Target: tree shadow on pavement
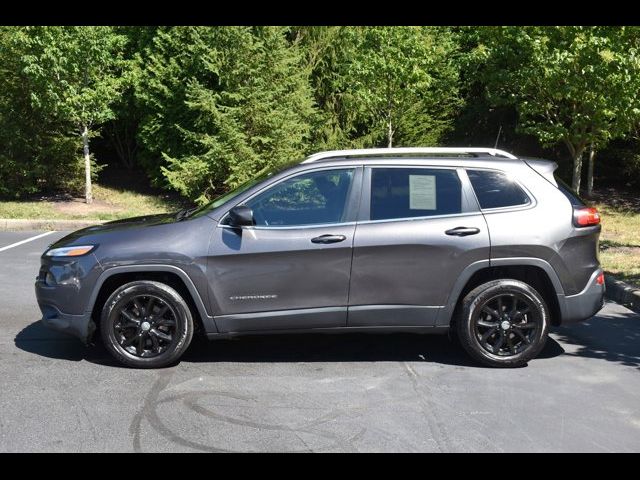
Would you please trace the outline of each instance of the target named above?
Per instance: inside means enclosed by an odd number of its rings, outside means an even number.
[[[248,335],[210,341],[195,337],[180,363],[226,362],[237,363],[279,362],[283,363],[308,362],[385,362],[394,361],[425,362],[467,367],[484,368],[470,359],[461,346],[446,335],[429,335],[402,333],[376,334],[351,333],[347,334],[286,334]],[[84,360],[101,365],[120,366],[109,354],[99,340],[95,341],[96,345],[87,347],[72,337],[48,329],[38,321],[24,328],[15,338],[15,346],[24,351],[49,358],[72,361]],[[550,338],[538,358],[552,358],[562,354],[565,350],[554,340]]]
[[[576,347],[575,351],[568,351],[564,355],[599,359],[618,363],[622,365],[635,367],[640,369],[640,316],[634,312],[620,310],[615,312],[609,312],[606,317],[602,316],[597,316],[581,323],[555,328],[553,332],[561,342]]]

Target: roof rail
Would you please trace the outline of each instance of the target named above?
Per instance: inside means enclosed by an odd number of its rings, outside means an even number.
[[[379,157],[398,155],[419,155],[442,154],[475,155],[482,154],[513,159],[517,159],[517,157],[510,153],[505,151],[492,148],[466,147],[402,147],[398,148],[380,148],[364,149],[338,150],[322,152],[314,154],[306,158],[302,163],[310,163],[333,158],[344,158],[360,156],[381,156]]]

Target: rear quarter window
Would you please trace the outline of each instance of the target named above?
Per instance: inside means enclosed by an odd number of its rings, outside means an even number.
[[[532,202],[524,191],[520,188],[518,184],[502,172],[483,170],[466,170],[478,200],[482,209],[500,208],[526,205]]]
[[[558,186],[558,188],[571,203],[572,206],[577,207],[585,207],[586,205],[584,201],[579,197],[575,191],[556,175],[553,175],[556,181]]]

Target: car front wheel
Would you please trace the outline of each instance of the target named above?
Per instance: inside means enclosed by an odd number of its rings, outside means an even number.
[[[485,365],[495,367],[517,367],[525,365],[528,361],[536,357],[544,347],[547,338],[550,319],[547,306],[541,295],[528,284],[517,280],[505,279],[491,281],[477,287],[468,293],[463,300],[456,323],[457,334],[463,347],[476,360]]]
[[[187,349],[192,339],[194,327],[190,310],[186,302],[176,290],[161,282],[142,280],[125,284],[115,290],[105,303],[102,312],[100,325],[102,338],[107,350],[120,362],[128,366],[138,368],[161,368],[175,363]]]

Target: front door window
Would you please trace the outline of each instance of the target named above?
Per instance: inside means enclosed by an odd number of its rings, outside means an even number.
[[[249,200],[245,204],[252,209],[256,226],[283,227],[341,223],[345,221],[347,200],[353,180],[354,169],[337,169],[310,172],[287,179],[264,192]]]

